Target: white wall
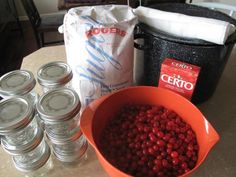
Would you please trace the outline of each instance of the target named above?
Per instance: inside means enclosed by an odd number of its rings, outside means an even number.
[[[58,11],[57,7],[58,3],[58,0],[34,0],[36,6],[38,10],[41,15],[47,14],[54,13]],[[220,2],[228,4],[232,4],[236,5],[236,1],[234,0],[193,0],[193,2],[201,2],[205,1],[212,2]],[[26,15],[24,10],[20,1],[22,0],[15,0],[19,16],[24,18]]]

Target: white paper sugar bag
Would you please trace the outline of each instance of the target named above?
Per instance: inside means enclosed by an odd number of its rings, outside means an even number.
[[[129,86],[133,84],[133,54],[134,50],[133,45],[133,30],[137,22],[137,18],[129,7],[124,5],[107,5],[103,6],[91,6],[74,8],[69,10],[69,12],[65,15],[63,28],[67,59],[68,64],[71,66],[74,76],[72,82],[72,86],[79,94],[81,101],[83,107],[95,99],[99,98],[101,96],[116,90]]]
[[[134,13],[138,16],[138,20],[152,27],[171,34],[182,37],[189,38],[195,38],[200,39],[214,43],[219,44],[224,44],[230,34],[231,35],[235,30],[235,26],[227,22],[219,20],[209,18],[189,16],[184,14],[168,12],[150,8],[140,6],[140,7],[134,9]]]

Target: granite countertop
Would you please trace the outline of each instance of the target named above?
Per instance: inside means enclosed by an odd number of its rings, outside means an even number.
[[[192,177],[236,177],[236,142],[234,139],[236,135],[236,48],[234,48],[232,53],[221,78],[218,86],[212,98],[211,98],[205,103],[198,105],[199,108],[213,126],[218,132],[221,138],[218,144],[213,149],[208,156],[205,161]],[[84,160],[81,164],[70,166],[64,165],[53,157],[54,168],[50,173],[45,176],[50,177],[64,177],[68,176],[73,177],[107,177],[107,175],[99,163],[94,151],[90,145],[87,152],[88,156],[87,160]],[[65,61],[65,50],[64,46],[54,46],[52,47],[48,47],[42,48],[35,52],[25,57],[21,68],[24,69],[31,70],[35,76],[38,69],[41,65],[53,61]],[[24,175],[15,169],[14,165],[12,164],[10,156],[0,148],[0,177],[23,177]],[[41,88],[37,83],[36,90],[40,94],[42,93]]]

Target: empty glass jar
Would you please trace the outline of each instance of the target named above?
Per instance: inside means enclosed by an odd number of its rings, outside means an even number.
[[[70,82],[73,76],[71,68],[66,63],[59,61],[55,61],[57,62],[52,62],[44,65],[40,67],[37,73],[37,75],[38,83],[42,86],[43,90],[44,93],[50,90],[62,87],[71,87],[71,82]]]
[[[35,135],[36,135],[37,131],[37,129],[39,129],[36,118],[33,118],[31,122],[25,127],[21,129],[20,130],[10,134],[4,136],[2,139],[7,142],[7,143],[12,145],[17,146],[20,144],[25,144],[32,140]]]
[[[53,152],[57,159],[63,162],[68,163],[79,163],[82,158],[86,155],[86,151],[88,147],[88,144],[86,140],[82,134],[78,132],[77,135],[74,135],[74,140],[72,137],[69,141],[59,142],[60,141],[55,142],[51,141],[52,143],[52,148]],[[48,137],[49,139],[51,138],[49,137]],[[79,133],[79,137],[78,135]]]
[[[36,104],[38,97],[38,96],[34,89],[36,82],[32,72],[24,70],[17,70],[7,73],[0,78],[0,96],[4,98],[8,98],[16,96],[23,96],[30,100],[32,102],[30,103]]]
[[[25,153],[21,155],[16,155],[12,157],[13,161],[14,164],[17,169],[25,173],[27,175],[25,176],[36,177],[42,176],[49,172],[53,167],[53,165],[50,156],[51,154],[50,149],[47,143],[43,139],[39,145],[33,150],[27,153]]]
[[[3,135],[2,138],[4,141],[13,146],[17,146],[19,145],[26,144],[31,141],[34,137],[37,131],[38,126],[36,121],[34,117],[35,117],[35,111],[34,107],[29,100],[28,100],[23,97],[13,97],[15,98],[5,99],[0,102],[0,134]]]
[[[4,136],[1,141],[3,149],[9,154],[14,155],[21,155],[25,153],[27,153],[31,151],[37,147],[41,142],[43,139],[44,134],[42,130],[40,128],[36,128],[37,131],[36,132],[32,140],[28,141],[25,141],[21,143],[15,144],[10,144]]]
[[[38,145],[37,147],[36,147],[32,150],[31,151],[16,155],[13,156],[14,163],[18,164],[18,166],[23,166],[27,167],[32,165],[30,164],[33,164],[38,161],[42,157],[45,152],[45,150],[47,147],[48,146],[44,139],[42,137],[42,139]]]
[[[46,133],[54,134],[54,136],[67,136],[65,137],[71,136],[71,134],[72,130],[79,126],[79,119],[80,103],[79,98],[77,94],[74,90],[67,88],[59,88],[61,89],[57,89],[49,91],[43,95],[42,95],[37,104],[37,110],[40,118],[44,121],[44,125]]]

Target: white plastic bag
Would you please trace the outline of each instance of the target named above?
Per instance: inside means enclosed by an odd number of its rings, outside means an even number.
[[[133,54],[134,50],[133,45],[133,31],[134,27],[137,22],[137,18],[129,7],[124,5],[107,5],[103,6],[93,6],[81,7],[70,9],[68,13],[65,15],[63,28],[67,59],[68,64],[71,66],[74,76],[73,75],[72,86],[78,92],[83,107],[95,99],[99,98],[101,96],[116,90],[129,86],[133,84]]]
[[[223,45],[227,39],[231,34],[235,32],[235,26],[227,22],[215,19],[200,17],[186,15],[179,13],[168,12],[141,6],[137,7],[139,8],[134,9],[134,13],[137,15],[139,20],[144,23],[154,28],[176,36],[188,38],[195,38],[204,40],[218,44]]]

